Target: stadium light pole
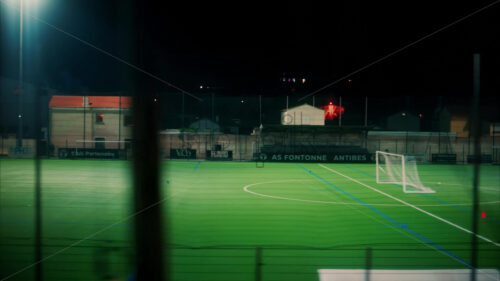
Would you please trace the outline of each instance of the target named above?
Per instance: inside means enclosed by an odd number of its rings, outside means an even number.
[[[17,143],[17,147],[22,147],[23,133],[23,75],[23,4],[24,0],[19,0],[19,81],[18,90],[17,95],[18,93],[18,126]]]
[[[23,137],[23,100],[24,90],[23,53],[23,40],[24,6],[26,5],[31,6],[35,6],[39,0],[19,0],[19,77],[18,93],[17,91],[18,97],[18,122],[17,147],[22,147]]]

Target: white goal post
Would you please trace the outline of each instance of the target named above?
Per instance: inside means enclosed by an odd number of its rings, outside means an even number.
[[[379,184],[393,184],[402,185],[404,193],[435,193],[435,191],[430,188],[423,185],[418,174],[417,165],[415,158],[411,156],[406,156],[406,155],[390,153],[381,151],[376,151],[376,182]]]

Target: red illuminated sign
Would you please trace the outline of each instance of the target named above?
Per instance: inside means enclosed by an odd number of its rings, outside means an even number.
[[[331,102],[330,101],[329,105],[323,106],[319,108],[326,110],[325,111],[325,120],[332,120],[336,118],[341,114],[343,115],[344,113],[344,107],[341,107],[336,105]]]

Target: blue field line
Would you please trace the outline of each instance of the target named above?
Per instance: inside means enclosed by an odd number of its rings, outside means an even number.
[[[405,223],[399,223],[394,219],[387,215],[365,202],[361,200],[347,192],[325,179],[311,171],[299,164],[296,165],[301,168],[330,186],[343,193],[349,197],[365,206],[397,225],[404,229],[433,247],[453,258],[463,264],[470,268],[473,268],[469,263],[447,250],[414,231],[409,228]]]
[[[462,206],[456,205],[452,203],[433,196],[429,194],[421,193],[415,193],[417,194],[428,198],[444,204],[449,205],[455,208],[468,213],[472,213],[472,210]],[[345,164],[341,164],[341,166],[342,166],[357,172],[373,178],[377,177],[373,175]],[[494,218],[486,217],[485,219],[489,221],[491,221],[495,223],[500,224],[500,220]],[[392,184],[401,188],[402,188],[402,186],[397,184]],[[481,213],[479,213],[478,216],[481,216]]]
[[[396,225],[384,225],[385,228],[404,228],[404,227]]]
[[[406,223],[401,224],[403,225],[384,225],[384,227],[389,228],[404,228],[408,227],[406,225]]]
[[[193,171],[196,171],[198,168],[201,162],[202,161],[198,161],[198,162],[194,168]]]
[[[135,278],[137,271],[137,269],[134,269],[130,275],[128,276],[127,281],[133,281]]]

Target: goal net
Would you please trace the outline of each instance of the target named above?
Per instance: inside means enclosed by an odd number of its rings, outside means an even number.
[[[430,188],[423,185],[419,177],[415,157],[378,151],[376,153],[376,180],[378,184],[393,184],[402,185],[404,193],[434,193],[435,191]]]

